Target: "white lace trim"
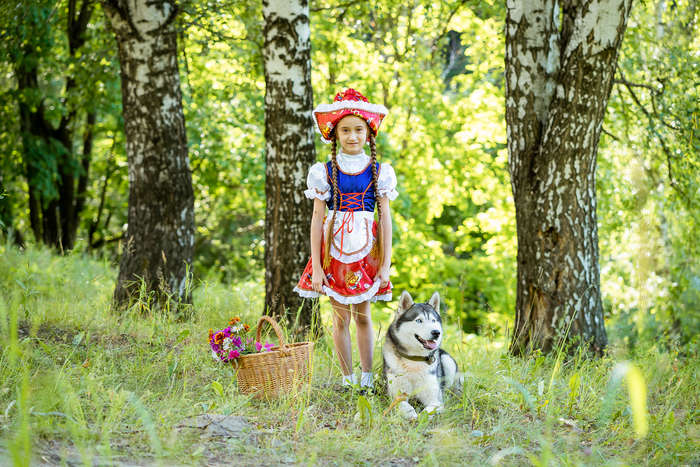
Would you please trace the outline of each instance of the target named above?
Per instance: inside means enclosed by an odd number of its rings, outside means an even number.
[[[304,191],[304,195],[309,199],[315,199],[315,198],[319,199],[323,201],[327,201],[330,197],[330,191],[328,190],[322,193],[319,193],[316,188],[311,188]]]
[[[318,198],[324,201],[328,200],[330,197],[330,185],[328,182],[326,170],[324,163],[319,162],[312,165],[309,170],[307,177],[307,190],[303,191],[305,196],[310,199]]]
[[[299,288],[295,286],[293,290],[295,292],[304,298],[315,298],[319,297],[320,293],[313,291],[308,291],[300,289]]]
[[[398,191],[394,189],[389,188],[387,189],[379,189],[377,195],[379,197],[387,196],[388,197],[390,201],[394,201],[398,196],[399,195]]]
[[[337,160],[340,170],[348,174],[357,174],[367,167],[370,161],[369,156],[364,151],[358,154],[350,155],[343,152],[339,151],[337,155]]]
[[[358,109],[370,112],[382,114],[384,116],[388,114],[388,110],[384,105],[371,103],[362,101],[346,100],[336,101],[330,104],[319,104],[313,111],[314,114],[319,113],[325,113],[345,109]]]
[[[395,172],[392,166],[388,163],[382,163],[381,165],[377,183],[377,197],[388,196],[390,201],[393,201],[399,195],[396,189],[397,183]]]
[[[392,292],[380,295],[376,295],[379,289],[380,283],[378,279],[368,290],[361,294],[354,296],[344,296],[339,294],[327,286],[322,286],[324,293],[328,296],[343,304],[356,304],[364,302],[368,300],[374,302],[378,300],[385,301],[391,301],[392,297]],[[302,290],[295,286],[294,291],[302,297],[305,298],[318,298],[321,294],[317,293],[319,292]]]
[[[392,299],[392,292],[388,292],[390,293],[379,295],[375,295],[372,299],[373,303],[375,301],[391,301]]]

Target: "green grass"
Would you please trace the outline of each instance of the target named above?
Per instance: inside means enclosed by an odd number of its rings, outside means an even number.
[[[325,335],[316,344],[311,392],[268,402],[255,401],[237,391],[234,369],[215,363],[207,349],[207,329],[221,327],[235,314],[254,325],[262,307],[262,281],[236,285],[198,284],[194,292],[195,306],[192,320],[182,323],[161,312],[113,314],[108,310],[116,272],[110,265],[79,254],[58,257],[35,247],[21,253],[7,246],[0,248],[0,465],[29,465],[45,457],[51,464],[129,462],[141,464],[299,464],[486,465],[697,465],[700,430],[697,352],[649,342],[631,352],[613,342],[607,357],[595,360],[534,355],[526,360],[507,356],[504,338],[487,338],[462,334],[452,325],[445,347],[455,356],[466,377],[462,393],[448,397],[445,413],[434,418],[420,417],[416,423],[402,420],[395,411],[384,414],[390,402],[383,396],[369,397],[369,408],[358,397],[338,391],[339,370],[332,349],[328,313],[324,308]],[[195,432],[176,428],[185,418],[204,413],[243,415],[254,428],[250,436],[224,441],[207,441]],[[379,311],[374,314],[375,330],[387,328],[391,314]],[[643,376],[641,382],[623,378],[625,368]],[[374,356],[376,372],[381,369],[380,335]],[[432,291],[415,291],[416,299],[426,299]],[[364,416],[356,421],[359,406]],[[648,423],[646,434],[640,421]],[[630,393],[638,396],[634,405]]]

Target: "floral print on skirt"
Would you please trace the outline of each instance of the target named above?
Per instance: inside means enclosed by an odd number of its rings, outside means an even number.
[[[373,301],[379,300],[388,301],[392,300],[392,285],[390,281],[385,287],[380,289],[380,280],[373,280],[377,273],[378,261],[376,257],[376,251],[374,247],[370,253],[359,261],[348,263],[344,263],[331,256],[330,264],[324,271],[330,287],[323,285],[323,293],[343,304],[357,304],[368,300]],[[312,287],[312,261],[310,258],[294,291],[303,297],[312,298],[318,297],[319,293],[315,292]],[[375,220],[372,227],[373,241],[376,237],[377,225]],[[321,256],[321,263],[323,263],[324,252],[322,247]]]

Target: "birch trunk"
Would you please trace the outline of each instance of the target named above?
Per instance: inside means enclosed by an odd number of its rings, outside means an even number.
[[[302,300],[293,290],[309,256],[309,234],[312,205],[303,195],[306,185],[306,172],[315,159],[312,108],[309,7],[306,0],[263,0],[264,42],[263,57],[266,86],[265,109],[266,162],[265,273],[265,312],[292,323],[299,311],[299,323],[303,329],[315,322],[313,300]]]
[[[607,343],[600,292],[595,173],[597,149],[620,46],[631,6],[631,0],[591,0],[565,3],[563,7],[553,0],[508,0],[506,30],[506,114],[510,175],[516,210],[518,254],[516,317],[510,351],[517,356],[536,348],[546,352],[563,340],[600,353]]]
[[[159,303],[184,301],[188,303],[192,300],[187,284],[189,267],[192,261],[194,240],[194,201],[185,130],[177,56],[176,30],[174,25],[177,9],[174,1],[162,0],[103,0],[102,5],[117,39],[121,70],[122,97],[129,181],[128,227],[126,232],[117,285],[114,294],[115,305],[122,307],[138,296],[141,281],[145,284],[147,294],[153,294]]]

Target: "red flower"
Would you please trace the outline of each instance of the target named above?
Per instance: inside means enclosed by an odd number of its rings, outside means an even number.
[[[223,342],[224,336],[223,332],[217,332],[214,338],[214,342],[219,345],[221,345]]]
[[[345,89],[345,91],[337,93],[333,101],[340,101],[344,100],[368,102],[367,98],[359,92],[351,88]]]

